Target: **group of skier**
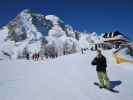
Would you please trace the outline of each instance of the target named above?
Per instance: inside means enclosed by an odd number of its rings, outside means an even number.
[[[29,60],[30,60],[30,59],[32,56],[32,60],[39,60],[40,56],[40,54],[38,53],[31,54],[33,55],[30,57],[30,54],[28,53],[26,53],[26,59]]]
[[[34,53],[31,55],[28,53],[26,53],[25,56],[26,59],[29,60],[31,59],[37,61],[40,59],[43,60],[44,56],[46,59],[51,58],[56,58],[58,56],[56,55],[48,55],[47,53],[43,54],[38,53]]]
[[[39,60],[40,54],[39,53],[35,53],[33,54],[32,55],[32,59],[35,60]]]

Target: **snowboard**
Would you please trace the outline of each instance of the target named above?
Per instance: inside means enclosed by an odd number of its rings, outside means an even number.
[[[119,93],[119,91],[117,90],[112,89],[111,87],[111,89],[105,88],[103,88],[111,92],[115,93]],[[94,82],[94,85],[98,86],[99,88],[100,86],[100,84],[96,82]]]

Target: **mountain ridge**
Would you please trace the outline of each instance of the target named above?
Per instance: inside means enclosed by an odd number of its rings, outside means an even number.
[[[22,55],[25,49],[31,54],[34,54],[32,53],[43,51],[43,55],[45,51],[46,52],[46,48],[51,48],[51,46],[54,50],[52,51],[56,52],[56,55],[60,56],[64,54],[64,52],[68,53],[69,54],[77,52],[79,52],[81,48],[88,48],[88,43],[103,43],[106,38],[113,38],[113,36],[114,36],[121,39],[126,39],[128,40],[123,34],[118,32],[114,32],[104,33],[104,36],[100,35],[96,35],[98,34],[95,32],[79,32],[74,30],[73,27],[67,24],[65,24],[63,20],[62,20],[58,17],[54,15],[46,15],[35,13],[28,9],[25,9],[22,11],[12,20],[5,26],[0,30],[0,34],[1,38],[0,40],[3,44],[0,47],[1,54],[0,52],[1,57],[4,54],[1,52],[7,53],[17,60],[18,56],[18,55]],[[50,54],[53,52],[51,51],[47,51],[48,54]],[[45,50],[41,50],[41,49],[45,49]]]

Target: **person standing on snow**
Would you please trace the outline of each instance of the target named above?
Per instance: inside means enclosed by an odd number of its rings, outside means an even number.
[[[98,78],[100,83],[99,86],[101,88],[106,88],[111,89],[111,87],[109,79],[107,75],[107,74],[106,70],[107,66],[106,58],[102,55],[101,50],[97,50],[97,56],[93,59],[92,64],[92,65],[96,65],[96,69]]]
[[[26,59],[29,60],[30,58],[30,56],[28,52],[26,55]]]

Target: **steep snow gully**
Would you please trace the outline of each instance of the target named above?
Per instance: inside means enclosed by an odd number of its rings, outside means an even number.
[[[108,91],[104,89],[100,89],[92,84],[94,83],[92,82],[98,81],[97,76],[95,71],[95,67],[90,64],[96,52],[89,51],[84,54],[80,54],[80,53],[60,57],[56,59],[44,61],[40,61],[36,62],[31,60],[32,61],[20,60],[6,60],[0,61],[0,100],[132,100],[133,96],[133,79],[132,81],[133,68],[132,64],[116,64],[116,63],[112,56],[112,51],[104,51],[104,55],[107,57],[108,65],[108,75],[114,88],[115,89],[120,91],[120,93],[116,94]]]

